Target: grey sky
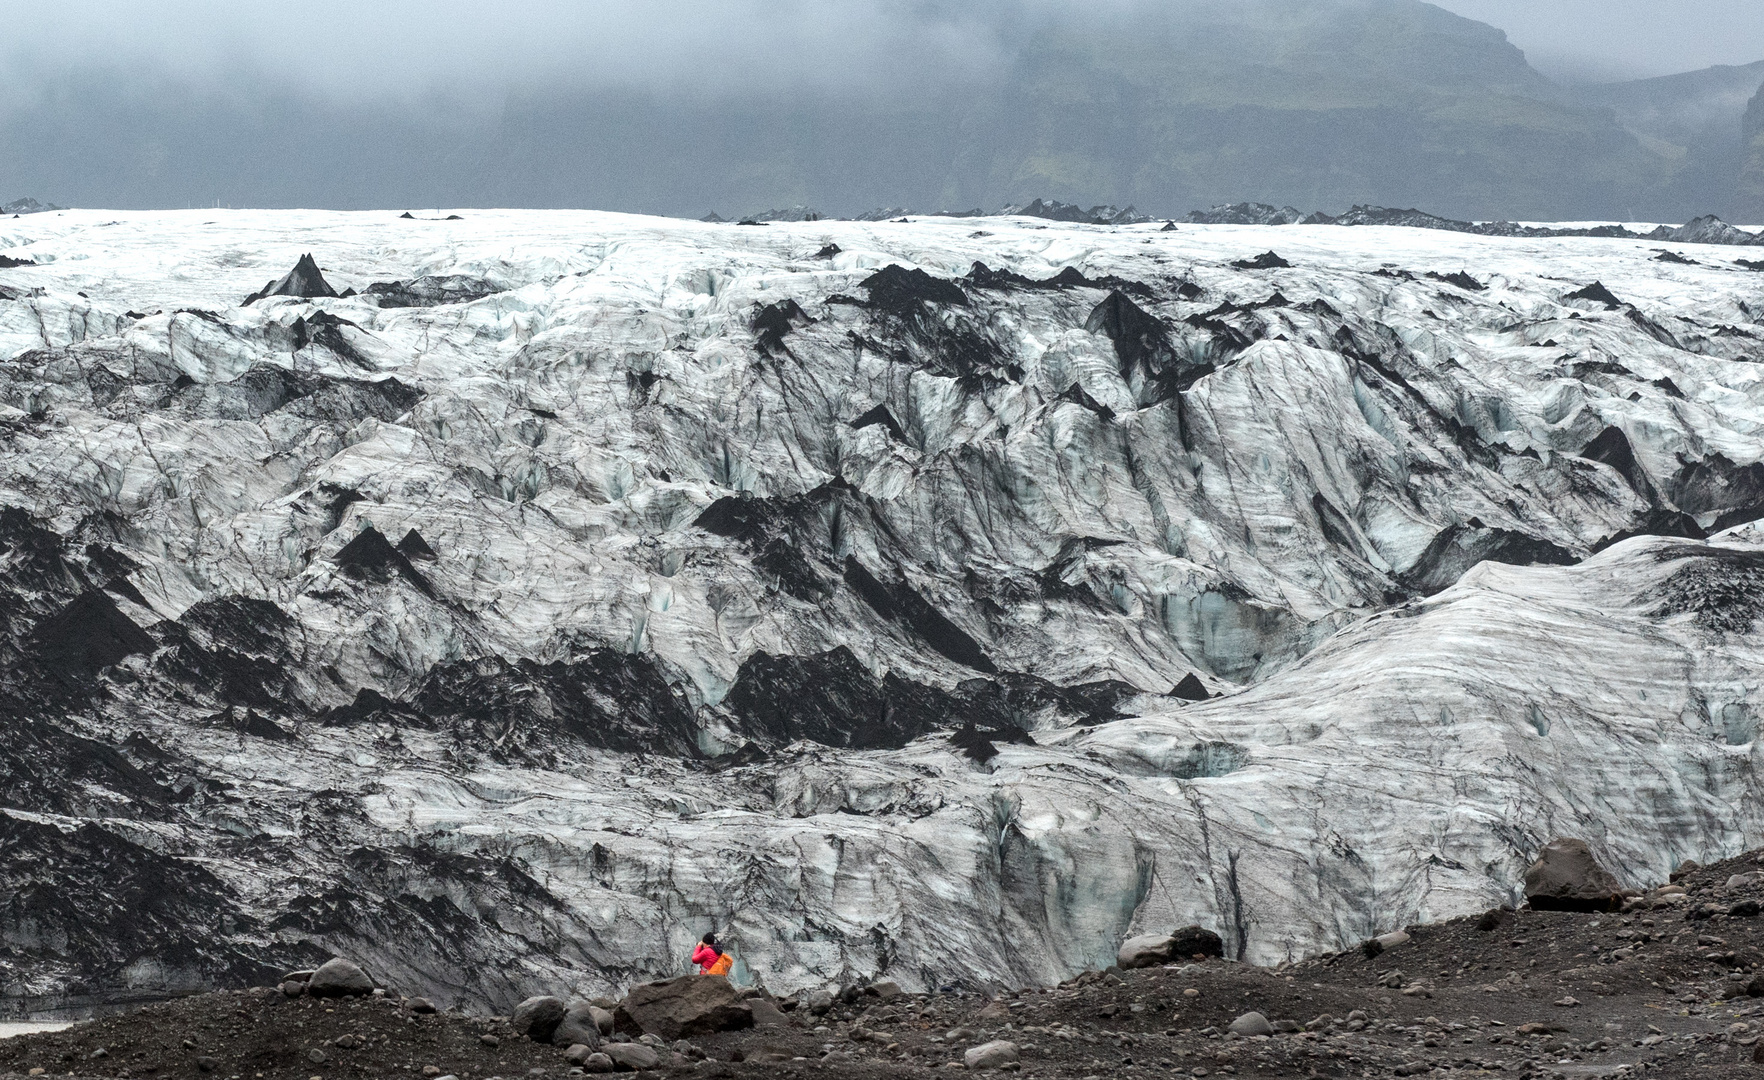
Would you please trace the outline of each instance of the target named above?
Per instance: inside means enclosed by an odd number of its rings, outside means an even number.
[[[1601,81],[1658,76],[1723,64],[1738,65],[1764,59],[1764,3],[1759,0],[1433,0],[1439,7],[1504,29],[1512,42],[1526,52],[1534,67],[1564,81]]]
[[[473,98],[485,90],[612,82],[651,89],[860,80],[879,75],[870,58],[916,55],[932,68],[984,65],[995,43],[982,11],[999,3],[898,3],[891,0],[531,0],[495,4],[460,0],[308,0],[295,8],[261,3],[165,0],[150,6],[102,0],[60,0],[53,4],[0,2],[0,93],[28,87],[49,70],[89,66],[137,73],[144,69],[191,81],[223,81],[246,66],[337,98],[419,99],[443,87]]]
[[[1080,11],[1097,7],[1100,0],[804,0],[544,0],[487,4],[477,0],[375,0],[374,4],[312,0],[297,7],[234,0],[166,0],[150,5],[112,0],[0,1],[0,96],[25,92],[47,71],[92,65],[192,80],[220,80],[246,67],[348,98],[422,98],[445,86],[475,99],[485,92],[555,81],[714,85],[784,84],[908,74],[875,69],[875,57],[915,56],[944,74],[985,66],[997,46],[995,9],[1002,5]],[[1436,0],[1442,8],[1498,26],[1547,74],[1570,79],[1641,77],[1764,59],[1764,3],[1759,0]]]

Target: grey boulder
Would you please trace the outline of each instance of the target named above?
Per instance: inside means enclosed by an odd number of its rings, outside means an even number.
[[[1174,935],[1164,934],[1136,936],[1124,942],[1118,951],[1117,964],[1121,969],[1133,969],[1151,967],[1167,963],[1176,958]]]
[[[1183,928],[1167,935],[1154,934],[1137,936],[1124,942],[1118,951],[1117,966],[1124,970],[1154,966],[1195,957],[1218,957],[1223,955],[1223,943],[1217,934],[1195,925]]]
[[[748,1003],[740,998],[738,991],[722,976],[691,975],[634,986],[619,1007],[617,1022],[621,1029],[628,1030],[625,1020],[646,1034],[671,1041],[684,1036],[750,1028],[754,1025],[754,1015]]]
[[[603,1011],[586,1002],[572,1002],[566,1008],[561,1019],[557,1023],[549,1040],[555,1045],[570,1047],[580,1044],[586,1046],[589,1053],[599,1048],[602,1033],[594,1013]]]
[[[614,1030],[615,1020],[613,1012],[598,1005],[591,1004],[588,1009],[589,1014],[594,1020],[601,1035],[611,1035]]]
[[[359,965],[342,958],[333,958],[316,969],[307,982],[307,993],[317,997],[364,996],[371,994],[374,989],[373,981]]]
[[[534,996],[522,1001],[511,1013],[509,1023],[514,1032],[536,1042],[549,1042],[565,1015],[566,1007],[560,999],[552,996]]]
[[[977,1071],[997,1068],[1019,1061],[1019,1051],[1015,1044],[1007,1040],[996,1040],[968,1049],[964,1055],[964,1064],[968,1069]]]
[[[1533,909],[1588,912],[1616,911],[1622,907],[1621,886],[1613,874],[1599,863],[1584,840],[1560,837],[1544,845],[1537,859],[1524,874],[1525,896]]]
[[[1259,1012],[1252,1011],[1240,1016],[1229,1025],[1229,1032],[1243,1037],[1266,1036],[1274,1034],[1275,1029],[1265,1016]]]
[[[615,1067],[636,1070],[656,1068],[662,1059],[656,1049],[640,1043],[619,1043],[606,1045],[602,1052]]]

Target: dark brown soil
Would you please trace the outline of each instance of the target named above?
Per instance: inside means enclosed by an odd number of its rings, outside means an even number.
[[[1020,1075],[1067,1078],[1136,1076],[1365,1077],[1412,1075],[1759,1077],[1753,1046],[1764,1029],[1764,1001],[1745,992],[1764,965],[1764,916],[1743,915],[1764,893],[1758,880],[1727,890],[1729,876],[1764,868],[1749,855],[1688,875],[1683,899],[1649,895],[1623,913],[1509,912],[1409,929],[1410,939],[1373,955],[1359,949],[1274,970],[1214,961],[1118,973],[1091,972],[1062,987],[1030,990],[991,1001],[962,994],[906,995],[887,1002],[868,995],[817,1018],[798,1008],[781,1027],[709,1035],[664,1049],[662,1074],[705,1077],[906,1077],[960,1066],[967,1047],[1008,1038],[1021,1052]],[[423,1075],[426,1067],[467,1080],[570,1075],[562,1050],[514,1038],[501,1018],[414,1014],[393,997],[320,1002],[262,989],[195,996],[81,1024],[67,1031],[0,1041],[0,1075],[40,1069],[53,1076],[252,1080],[339,1080]],[[1254,1039],[1226,1034],[1232,1019],[1253,1010],[1292,1030]],[[360,1048],[338,1047],[335,1040],[353,1034]]]

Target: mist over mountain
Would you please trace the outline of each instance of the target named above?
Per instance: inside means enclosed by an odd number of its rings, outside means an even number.
[[[1661,218],[1753,212],[1737,181],[1744,157],[1738,116],[1764,76],[1758,65],[1610,86],[1564,89],[1534,70],[1501,31],[1416,0],[1185,0],[1065,6],[1029,0],[854,6],[842,16],[804,8],[772,23],[743,5],[678,23],[697,27],[682,40],[650,39],[651,27],[560,21],[559,42],[579,33],[599,51],[576,58],[555,42],[465,44],[450,77],[402,70],[398,42],[440,30],[369,22],[354,32],[389,42],[383,73],[369,79],[362,58],[291,29],[300,58],[241,50],[227,59],[163,61],[144,46],[11,55],[0,81],[0,185],[61,203],[131,207],[211,205],[373,207],[465,205],[574,206],[676,214],[737,213],[800,203],[847,215],[880,206],[987,210],[1037,197],[1128,205],[1162,215],[1242,199],[1337,211],[1356,203],[1413,206],[1465,218]],[[630,58],[661,57],[647,70]]]

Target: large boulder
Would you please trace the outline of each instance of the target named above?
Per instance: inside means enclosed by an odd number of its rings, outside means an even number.
[[[1224,949],[1222,940],[1218,934],[1197,925],[1193,925],[1177,930],[1174,935],[1177,958],[1222,958]]]
[[[306,983],[307,991],[310,995],[320,997],[363,996],[371,994],[375,988],[372,980],[360,966],[344,958],[333,958],[314,970]]]
[[[548,1043],[566,1015],[565,1003],[554,996],[535,996],[524,1000],[516,1006],[510,1016],[510,1027],[519,1035],[524,1035],[534,1042]]]
[[[1134,937],[1125,941],[1118,950],[1117,965],[1123,969],[1133,969],[1157,966],[1167,963],[1176,958],[1174,936],[1167,934],[1153,934]]]
[[[1123,970],[1150,967],[1199,956],[1222,956],[1223,944],[1218,935],[1197,926],[1190,926],[1169,934],[1143,935],[1128,939],[1118,950],[1117,965]]]
[[[549,1039],[554,1045],[568,1047],[584,1044],[590,1052],[599,1049],[601,1032],[595,1013],[603,1012],[587,1002],[577,1001],[569,1004]]]
[[[1621,886],[1614,875],[1598,863],[1586,842],[1578,839],[1560,838],[1548,842],[1524,875],[1525,894],[1533,909],[1590,912],[1616,911],[1622,907]]]
[[[632,1027],[670,1041],[686,1036],[749,1028],[755,1024],[751,1008],[724,976],[692,975],[634,986],[615,1014],[616,1024],[621,1029]]]

